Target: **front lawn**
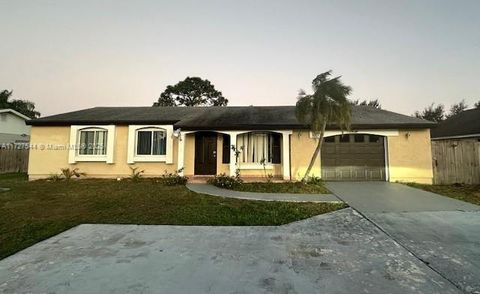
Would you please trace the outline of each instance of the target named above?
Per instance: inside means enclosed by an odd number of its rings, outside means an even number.
[[[327,194],[331,192],[321,183],[315,184],[310,184],[299,182],[284,182],[278,183],[256,182],[251,183],[243,183],[239,185],[234,186],[233,189],[238,191],[253,192],[278,193],[291,193],[314,194]]]
[[[453,185],[429,185],[413,183],[409,183],[410,186],[428,191],[442,195],[478,205],[480,205],[480,185],[461,185],[457,184]]]
[[[52,182],[46,181],[27,182],[24,175],[13,175],[0,175],[0,187],[8,187],[10,191],[0,193],[0,259],[81,223],[193,225],[279,225],[303,219],[345,207],[345,204],[323,203],[303,203],[269,202],[232,199],[202,195],[190,191],[183,186],[165,186],[151,179],[144,179],[137,182],[93,179]]]

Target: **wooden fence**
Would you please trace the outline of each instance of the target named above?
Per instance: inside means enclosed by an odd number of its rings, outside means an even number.
[[[455,183],[474,184],[480,184],[480,143],[478,139],[460,139],[458,140],[444,140],[432,141],[433,171],[435,184],[451,184]]]
[[[28,167],[28,163],[29,149],[0,149],[0,173],[17,172],[27,172]]]

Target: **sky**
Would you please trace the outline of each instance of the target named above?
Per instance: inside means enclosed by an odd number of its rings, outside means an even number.
[[[470,105],[480,99],[480,1],[405,0],[319,1],[246,0],[198,1],[137,1],[68,0],[46,1],[0,0],[0,89],[14,90],[14,98],[32,100],[43,116],[97,106],[150,106],[167,86],[191,76],[197,76],[210,80],[230,101],[229,105],[294,105],[299,89],[311,90],[311,81],[317,74],[330,70],[353,88],[350,99],[380,99],[383,108],[408,115],[434,102],[449,105],[463,99]]]

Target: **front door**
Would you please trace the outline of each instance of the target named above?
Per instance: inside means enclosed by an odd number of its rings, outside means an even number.
[[[217,170],[217,134],[209,132],[199,132],[195,134],[195,169],[194,171],[195,175],[215,175]]]

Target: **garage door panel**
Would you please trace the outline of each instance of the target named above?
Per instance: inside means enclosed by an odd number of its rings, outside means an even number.
[[[374,142],[370,142],[368,135],[366,134],[364,142],[354,142],[351,137],[349,142],[340,142],[339,138],[334,139],[336,141],[325,144],[321,154],[322,172],[322,176],[324,180],[339,181],[386,180],[385,165],[385,154],[383,142],[383,138],[373,138]]]

